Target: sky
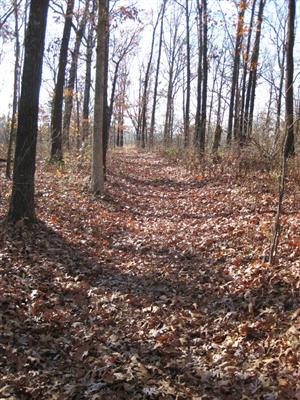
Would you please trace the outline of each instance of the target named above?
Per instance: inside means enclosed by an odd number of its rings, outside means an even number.
[[[2,56],[0,64],[0,91],[1,95],[0,110],[0,114],[7,114],[8,110],[8,106],[11,102],[13,87],[12,88],[13,81],[14,59],[13,45],[9,42],[5,42],[2,47]],[[148,55],[151,38],[151,27],[149,24],[144,30],[138,57],[139,61]],[[62,29],[62,24],[56,25],[50,11],[49,16],[47,34],[48,39],[55,34],[59,36]],[[136,0],[135,4],[138,8],[143,9],[148,12],[148,19],[151,14],[150,11],[153,7],[154,4],[160,4],[160,0],[155,1],[143,0]],[[232,12],[232,6],[230,7],[231,2],[227,0],[221,0],[220,2],[225,13],[228,14]],[[49,98],[49,94],[48,90],[43,88],[41,92],[41,103],[44,103]],[[265,92],[260,85],[258,88],[258,98],[263,98]],[[44,67],[44,72],[43,76],[45,80],[51,79],[46,67]],[[300,35],[297,35],[296,40],[296,49],[300,47]],[[118,3],[121,4],[125,4],[132,3],[132,0],[123,0]],[[297,3],[299,10],[300,8],[299,0]],[[131,91],[136,93],[136,88]],[[135,76],[138,72],[134,72]],[[263,101],[261,105],[265,105]],[[134,69],[134,64],[132,68]]]

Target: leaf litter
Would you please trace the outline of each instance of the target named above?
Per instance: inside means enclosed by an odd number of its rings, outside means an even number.
[[[89,166],[73,163],[58,171],[44,162],[38,162],[36,195],[39,223],[30,227],[22,226],[1,228],[0,263],[0,326],[0,399],[93,399],[243,399],[287,400],[300,399],[300,262],[299,258],[300,220],[299,193],[290,190],[285,201],[284,225],[277,264],[271,268],[266,261],[276,203],[276,186],[264,176],[257,176],[255,181],[239,180],[228,174],[198,177],[156,155],[132,151],[112,153],[105,196],[96,199],[89,192]],[[6,215],[8,183],[1,178],[1,216]]]

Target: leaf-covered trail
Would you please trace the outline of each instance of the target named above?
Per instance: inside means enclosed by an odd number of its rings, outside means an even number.
[[[269,235],[275,207],[274,187],[258,177],[251,184],[234,181],[230,175],[210,177],[193,176],[177,166],[155,155],[131,151],[113,153],[104,199],[93,199],[88,190],[88,170],[78,165],[76,172],[55,170],[42,164],[38,168],[37,191],[39,217],[44,222],[32,229],[3,233],[0,251],[1,263],[0,303],[1,321],[4,328],[0,343],[1,398],[22,399],[251,399],[300,399],[299,372],[300,350],[299,247],[299,193],[289,196],[285,206],[285,225],[278,267],[271,267],[262,261],[269,245]],[[6,199],[1,197],[1,214],[5,213]]]

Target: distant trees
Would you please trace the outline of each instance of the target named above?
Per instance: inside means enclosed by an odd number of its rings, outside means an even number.
[[[63,149],[75,142],[70,139],[76,119],[77,148],[88,143],[92,131],[92,167],[91,190],[95,193],[103,193],[109,132],[114,132],[116,145],[122,146],[130,121],[133,126],[138,145],[143,148],[159,143],[166,147],[176,144],[191,149],[203,157],[210,149],[215,156],[222,144],[227,144],[227,149],[238,149],[238,154],[257,134],[266,136],[275,149],[283,135],[283,109],[287,110],[285,120],[288,131],[285,147],[286,158],[295,154],[294,111],[295,97],[293,87],[298,76],[293,70],[299,66],[294,61],[293,49],[295,36],[296,2],[279,0],[272,3],[265,0],[239,0],[224,2],[180,0],[173,1],[161,0],[152,10],[151,21],[133,6],[125,7],[115,1],[101,0],[64,0],[54,4],[64,16],[63,36],[48,40],[45,65],[51,70],[46,79],[54,81],[51,122],[51,161],[63,161]],[[34,167],[27,167],[35,156],[36,130],[36,106],[38,99],[38,88],[34,86],[31,109],[20,98],[20,67],[22,63],[22,27],[34,30],[32,5],[38,1],[30,1],[31,22],[27,24],[24,12],[27,2],[12,0],[9,6],[0,1],[1,40],[15,39],[15,61],[10,140],[8,144],[6,176],[10,176],[10,162],[13,149],[13,138],[17,132],[16,156],[19,157],[14,166],[13,199],[9,210],[14,210],[20,191],[17,183],[25,179],[32,195]],[[28,89],[29,64],[24,66],[22,93]],[[139,45],[148,29],[148,42],[144,49]],[[37,48],[39,52],[33,56],[39,63],[42,49],[40,41]],[[26,39],[26,54],[34,52]],[[38,70],[33,74],[39,78],[40,69],[31,62],[31,67]],[[26,211],[28,219],[33,219],[33,214]],[[20,150],[27,155],[20,160]],[[40,27],[37,34],[45,36]],[[17,215],[15,211],[10,211],[10,215]],[[34,204],[32,199],[26,203]]]

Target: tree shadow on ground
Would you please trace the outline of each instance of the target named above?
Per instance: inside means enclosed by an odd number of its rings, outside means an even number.
[[[44,397],[52,392],[60,398],[73,399],[107,398],[126,399],[159,399],[192,398],[197,395],[210,399],[242,399],[243,395],[254,399],[269,398],[276,392],[280,399],[293,399],[296,392],[288,386],[278,388],[277,383],[279,361],[275,359],[260,376],[258,369],[250,368],[256,363],[250,348],[259,349],[272,339],[283,337],[290,328],[282,321],[270,321],[263,311],[273,307],[275,311],[285,302],[278,302],[278,296],[283,296],[283,286],[286,282],[270,282],[263,280],[247,295],[256,299],[251,316],[244,293],[232,294],[225,289],[230,277],[221,274],[221,266],[217,267],[213,260],[205,260],[198,256],[183,254],[176,250],[149,247],[140,249],[135,247],[111,248],[116,256],[92,255],[88,244],[74,244],[42,222],[30,228],[8,229],[2,243],[4,258],[1,267],[5,294],[1,301],[2,322],[6,329],[1,342],[2,368],[11,393],[21,399]],[[285,304],[286,312],[293,312],[300,304],[295,296]],[[247,326],[238,339],[237,334],[241,326]],[[264,380],[269,373],[269,384]],[[296,288],[284,288],[290,292]]]

